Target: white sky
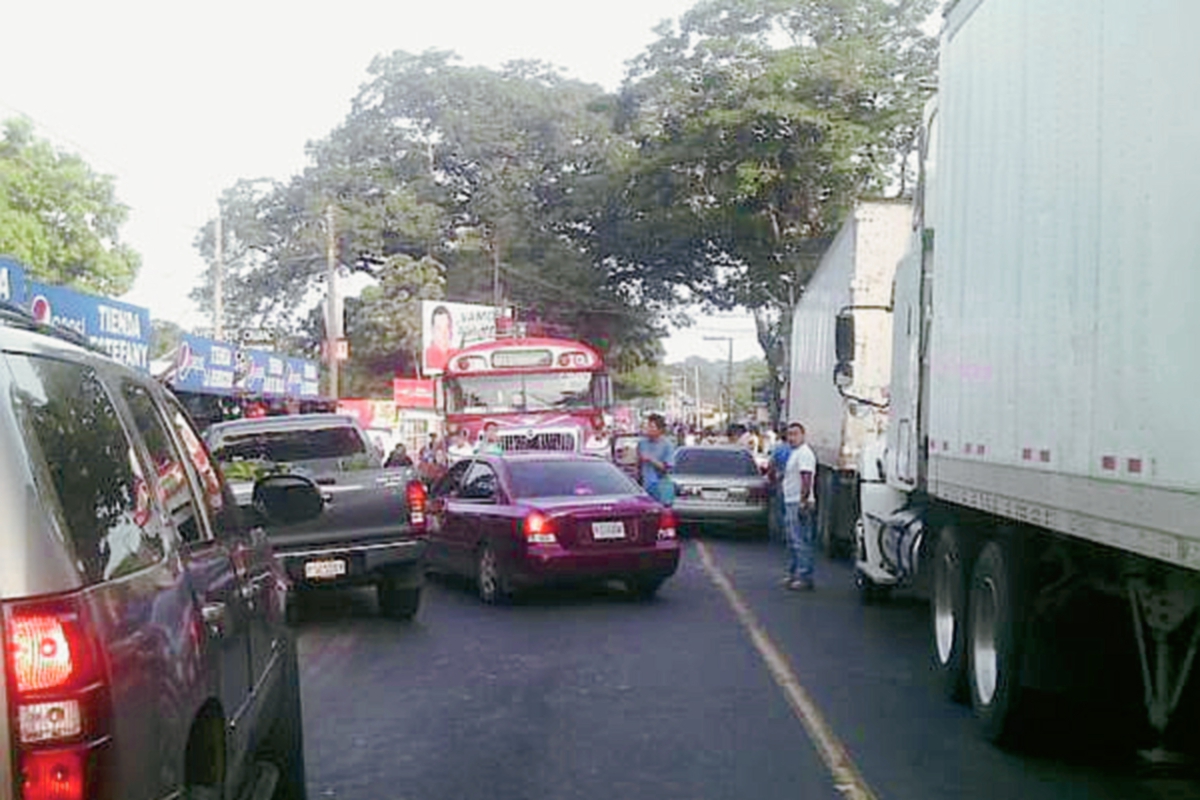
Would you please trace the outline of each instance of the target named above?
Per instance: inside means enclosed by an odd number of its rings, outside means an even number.
[[[342,120],[373,56],[399,49],[418,52],[433,48],[456,51],[463,63],[493,66],[518,57],[544,60],[566,68],[567,75],[617,89],[626,63],[653,41],[656,23],[685,13],[695,0],[609,0],[588,4],[558,0],[461,0],[456,3],[350,0],[329,4],[243,0],[173,3],[156,0],[39,0],[6,4],[0,56],[0,118],[23,115],[32,119],[39,135],[83,156],[98,171],[116,176],[118,198],[132,209],[121,235],[142,254],[144,265],[133,290],[123,299],[150,308],[152,315],[191,327],[207,323],[187,296],[197,283],[204,265],[192,245],[197,230],[214,215],[217,195],[239,178],[288,177],[304,167],[304,143],[321,138]],[[703,335],[733,335],[735,359],[760,356],[749,317],[697,320],[697,326],[672,335],[666,342],[668,362],[694,355],[725,359],[727,344],[702,340]]]

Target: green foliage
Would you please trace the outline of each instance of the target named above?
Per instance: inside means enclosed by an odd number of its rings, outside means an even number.
[[[613,374],[614,390],[618,401],[623,402],[638,398],[651,397],[662,397],[667,394],[669,388],[667,379],[660,367],[641,364],[628,371],[618,371]]]
[[[565,79],[541,63],[517,62],[499,71],[457,66],[447,53],[396,54],[376,59],[347,119],[329,137],[310,146],[312,166],[289,182],[242,181],[225,193],[226,312],[230,323],[287,328],[312,352],[322,334],[320,313],[298,320],[294,310],[321,294],[325,257],[323,210],[328,203],[336,207],[339,262],[352,270],[370,274],[379,283],[346,304],[346,328],[352,355],[345,382],[356,389],[378,391],[396,370],[413,375],[419,332],[418,300],[448,297],[460,301],[490,303],[498,291],[504,303],[516,306],[523,317],[567,325],[577,336],[601,347],[621,369],[654,359],[659,352],[657,319],[662,309],[580,243],[605,192],[610,165],[629,154],[629,145],[612,131],[613,103],[596,87]],[[210,261],[214,254],[214,226],[209,224],[196,242]],[[193,293],[211,309],[211,281]]]
[[[911,150],[935,66],[935,43],[919,27],[935,6],[934,0],[705,0],[684,15],[679,24],[659,27],[659,39],[634,63],[622,93],[620,124],[638,146],[638,157],[626,163],[621,189],[599,235],[597,254],[628,266],[646,284],[685,288],[693,299],[716,308],[746,307],[754,310],[773,385],[777,390],[786,367],[791,310],[826,244],[854,203],[863,196],[907,189],[906,158]]]
[[[0,146],[0,253],[9,254],[28,266],[34,279],[108,296],[121,295],[130,288],[140,266],[140,256],[119,239],[119,229],[126,220],[129,210],[115,198],[113,177],[96,174],[79,156],[56,151],[49,142],[34,137],[31,123],[18,119],[6,120]]]
[[[152,319],[151,348],[150,359],[159,359],[168,355],[179,345],[185,332],[178,324],[167,320]]]

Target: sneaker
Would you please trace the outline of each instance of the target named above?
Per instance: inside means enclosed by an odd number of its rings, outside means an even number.
[[[804,582],[798,579],[789,579],[786,583],[786,588],[791,591],[802,591],[805,587]]]
[[[795,582],[798,584],[798,590],[803,591],[812,591],[816,588],[812,579],[803,578]]]

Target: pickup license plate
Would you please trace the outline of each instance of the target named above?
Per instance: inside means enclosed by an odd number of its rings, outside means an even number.
[[[728,499],[728,495],[727,491],[722,489],[712,490],[705,489],[701,493],[702,499],[712,501],[725,501]]]
[[[347,570],[346,560],[340,559],[326,559],[324,560],[316,560],[305,562],[304,571],[306,579],[331,579],[346,574]]]
[[[625,526],[623,522],[617,521],[615,522],[596,522],[592,523],[592,535],[594,540],[612,540],[625,538]]]

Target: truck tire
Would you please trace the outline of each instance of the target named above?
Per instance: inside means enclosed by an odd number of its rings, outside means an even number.
[[[972,574],[969,599],[970,621],[968,639],[970,697],[980,731],[985,739],[1000,744],[1011,741],[1020,730],[1023,695],[1020,669],[1023,640],[1023,610],[1019,556],[1011,541],[996,539],[985,544],[976,560]]]
[[[944,694],[954,702],[964,702],[967,698],[967,620],[969,579],[974,554],[973,539],[952,527],[944,527],[939,532],[933,558],[930,596],[932,660]]]
[[[862,605],[875,605],[885,603],[890,599],[893,587],[877,583],[861,570],[856,569],[854,575],[855,585]]]

